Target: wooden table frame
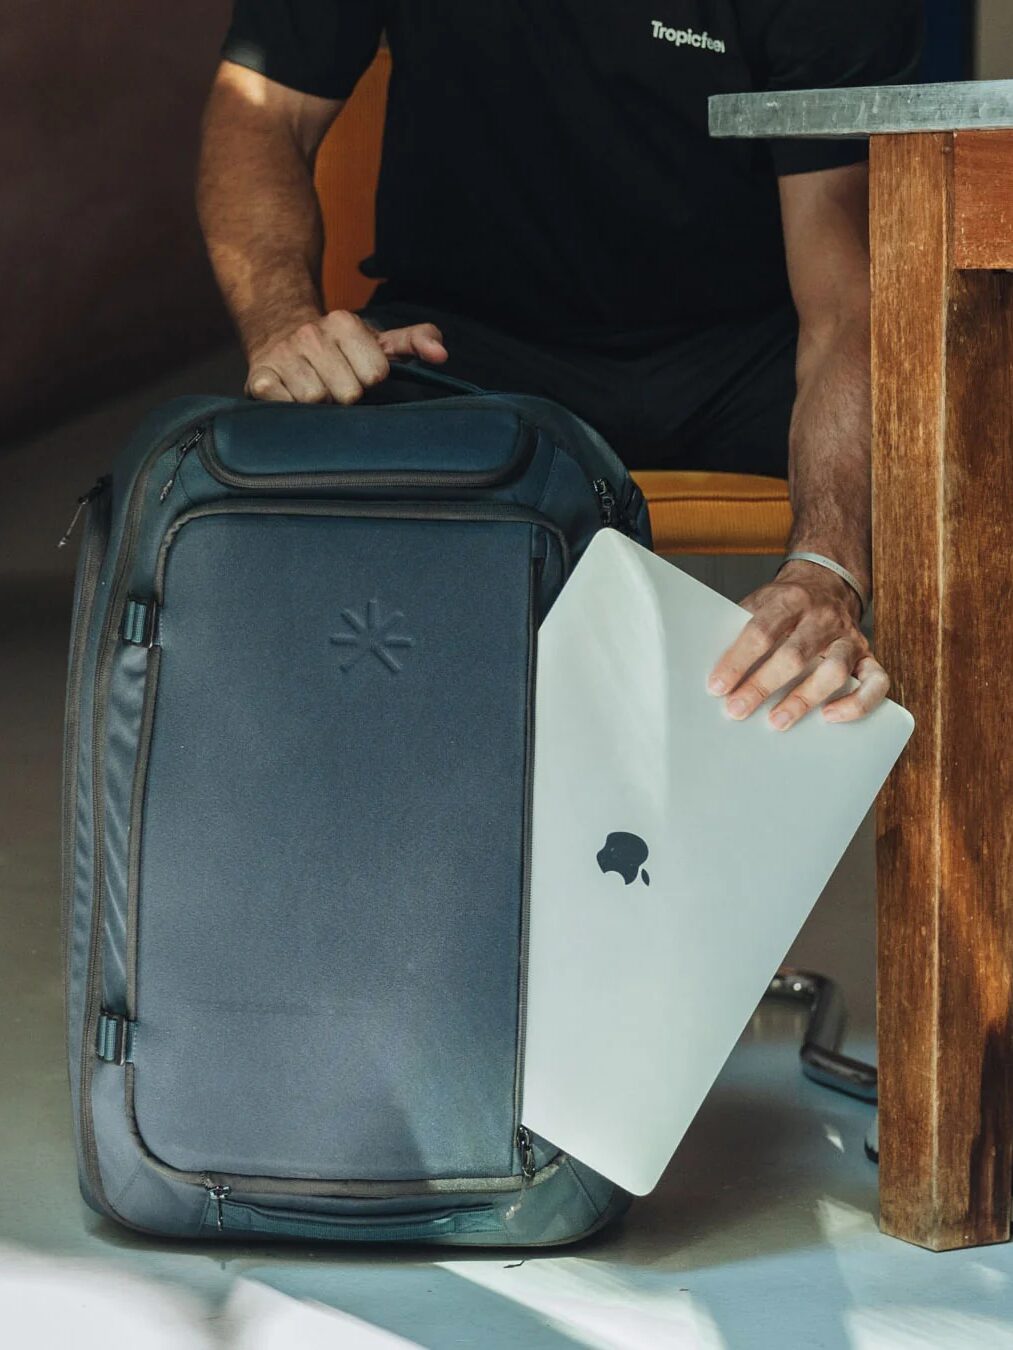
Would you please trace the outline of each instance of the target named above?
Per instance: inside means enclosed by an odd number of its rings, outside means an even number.
[[[710,99],[710,132],[717,136],[870,138],[873,437],[873,550],[876,652],[893,678],[892,693],[917,719],[914,734],[877,803],[878,991],[881,1229],[934,1250],[1009,1240],[1013,1185],[1013,533],[1013,80],[935,85],[723,95]]]
[[[881,1225],[884,1231],[936,1250],[1009,1240],[1013,1186],[1013,784],[1011,778],[1013,623],[1013,273],[1013,209],[1013,130],[873,136],[870,147],[873,326],[873,532],[876,652],[894,679],[893,695],[916,716],[917,730],[877,803],[878,969]]]

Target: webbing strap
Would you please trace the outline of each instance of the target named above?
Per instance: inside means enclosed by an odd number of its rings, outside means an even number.
[[[133,1063],[136,1023],[129,1021],[121,1015],[102,1011],[99,1016],[96,1041],[96,1052],[99,1058],[106,1062],[122,1065],[126,1063]]]

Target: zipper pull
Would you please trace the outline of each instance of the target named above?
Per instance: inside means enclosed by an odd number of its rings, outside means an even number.
[[[216,1218],[218,1231],[224,1231],[222,1202],[231,1192],[231,1186],[217,1183],[209,1176],[205,1175],[202,1179],[203,1184],[216,1204]]]
[[[64,548],[69,540],[84,507],[102,492],[108,485],[111,480],[109,475],[105,475],[96,480],[95,484],[84,494],[78,497],[77,505],[67,529],[62,537],[58,542],[57,548]]]
[[[527,1184],[534,1177],[536,1170],[536,1160],[531,1135],[527,1127],[520,1125],[517,1130],[515,1143],[519,1156],[522,1180],[522,1185]]]
[[[614,524],[616,513],[616,502],[613,488],[605,478],[598,478],[593,480],[592,486],[598,498],[599,509],[603,526],[610,526]]]
[[[201,426],[195,428],[193,432],[177,450],[177,458],[171,474],[160,490],[159,497],[159,502],[164,503],[173,487],[183,461],[188,453],[198,444],[203,437],[206,428]]]

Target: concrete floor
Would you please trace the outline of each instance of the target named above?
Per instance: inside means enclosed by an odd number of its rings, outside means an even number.
[[[1013,1350],[1013,1251],[1009,1246],[935,1256],[881,1237],[876,1228],[876,1172],[862,1154],[870,1108],[809,1084],[796,1068],[800,1018],[789,1009],[763,1006],[727,1065],[655,1194],[637,1203],[621,1225],[576,1249],[536,1257],[296,1247],[209,1247],[144,1239],[96,1218],[79,1202],[73,1163],[63,1039],[59,952],[59,765],[64,669],[74,549],[55,550],[77,496],[104,470],[141,411],[173,393],[232,390],[241,372],[235,353],[229,352],[4,453],[0,510],[0,989],[6,1033],[0,1038],[0,1344],[10,1348],[129,1344],[133,1347],[418,1346],[427,1350],[710,1347],[1009,1347]],[[852,1012],[851,1053],[873,1055],[873,835],[866,820],[792,951],[791,960],[837,977]],[[688,569],[737,599],[770,574],[770,560],[682,560]]]

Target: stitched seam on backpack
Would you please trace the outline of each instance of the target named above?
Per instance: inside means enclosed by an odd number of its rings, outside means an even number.
[[[181,463],[177,472],[177,481],[188,507],[193,508],[195,504],[186,487],[184,475],[185,473],[186,465]]]
[[[585,1197],[592,1211],[596,1213],[600,1213],[600,1208],[592,1198],[577,1170],[572,1159],[567,1159],[571,1173]]]
[[[122,1200],[134,1183],[145,1161],[144,1157],[140,1157],[137,1161],[127,1180],[116,1194],[115,1197],[111,1196],[107,1197],[112,1208],[117,1209],[121,1200]]]
[[[543,488],[535,504],[534,509],[538,511],[542,510],[543,503],[551,485],[553,476],[556,470],[561,448],[558,442],[553,441],[553,455]]]

